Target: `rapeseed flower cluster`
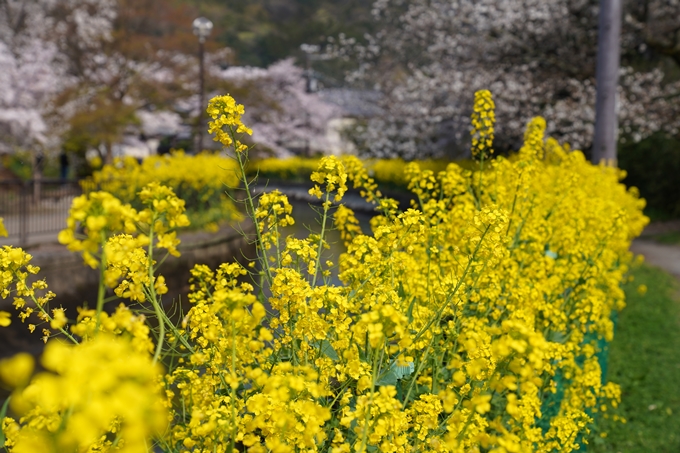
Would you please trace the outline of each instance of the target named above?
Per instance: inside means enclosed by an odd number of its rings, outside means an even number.
[[[311,181],[317,184],[308,192],[321,200],[323,193],[319,185],[326,185],[325,193],[329,194],[335,191],[334,201],[339,203],[347,190],[347,175],[344,166],[341,161],[334,156],[329,156],[321,159],[317,169],[310,177]]]
[[[242,123],[241,117],[245,112],[243,104],[237,104],[233,97],[226,95],[224,96],[217,96],[210,100],[208,107],[206,111],[213,120],[208,122],[209,127],[208,132],[215,135],[214,140],[220,142],[223,146],[228,147],[233,146],[236,153],[245,151],[249,148],[235,137],[238,133],[240,135],[245,134],[252,135],[252,130]]]
[[[495,105],[489,90],[480,90],[475,93],[473,112],[471,117],[472,127],[471,133],[472,137],[471,144],[471,150],[472,156],[480,159],[487,158],[494,152],[492,147],[494,136],[495,112]]]
[[[409,181],[403,169],[409,164],[400,158],[390,159],[375,159],[359,160],[349,154],[338,157],[348,170],[348,176],[355,175],[358,179],[371,177],[374,183],[378,183],[382,186],[390,188],[407,186]],[[261,159],[251,162],[247,170],[250,175],[273,179],[294,180],[302,182],[309,180],[311,174],[318,169],[321,158],[297,156],[283,159],[273,158]],[[417,162],[422,169],[429,169],[436,173],[445,170],[450,161],[443,160],[425,160]],[[470,166],[471,162],[461,162],[465,167]],[[353,162],[355,161],[359,163],[358,168]],[[376,185],[372,190],[378,190]]]
[[[248,320],[244,330],[225,313],[204,319],[210,287],[194,298],[187,328],[200,317],[204,335],[193,334],[198,341],[187,367],[181,369],[183,421],[173,428],[177,451],[374,451],[528,452],[573,451],[597,412],[609,404],[615,407],[621,394],[615,383],[604,384],[597,356],[599,339],[612,339],[611,312],[624,306],[620,285],[630,264],[629,242],[648,222],[641,212],[644,202],[618,182],[622,175],[617,169],[589,165],[582,154],[544,138],[545,122],[536,118],[530,123],[521,152],[510,159],[498,158],[475,170],[453,164],[438,172],[411,164],[404,170],[415,198],[413,208],[401,213],[379,194],[372,176],[353,158],[324,158],[312,176],[312,194],[324,201],[319,230],[300,240],[271,233],[282,220],[295,216],[285,196],[275,191],[260,198],[257,226],[270,254],[262,254],[261,278],[268,281],[271,295],[245,301],[251,293],[230,276],[235,318]],[[324,260],[326,220],[330,210],[348,250],[339,259],[341,286],[316,278]],[[372,234],[363,233],[350,209],[341,204],[335,209],[330,202],[351,180],[382,213],[372,220]],[[481,93],[476,120],[485,149],[491,149],[494,105],[488,93]],[[306,395],[281,384],[277,393],[264,390],[264,383],[277,376],[281,363],[300,377],[299,389],[315,389]],[[308,417],[299,421],[291,395],[306,400]],[[226,340],[219,348],[213,345],[218,337]],[[275,430],[263,420],[279,421]]]
[[[0,362],[0,380],[13,388],[10,407],[16,418],[5,418],[2,422],[6,448],[13,453],[31,452],[98,451],[140,452],[148,450],[151,438],[161,438],[168,424],[168,401],[159,360],[166,326],[172,330],[168,316],[162,311],[160,296],[168,291],[163,276],[157,274],[154,251],[165,248],[168,254],[177,254],[175,230],[188,224],[183,201],[177,198],[172,189],[153,182],[139,192],[139,202],[145,208],[139,211],[106,192],[91,192],[75,199],[71,208],[66,228],[58,237],[72,251],[81,253],[85,263],[100,270],[100,289],[95,309],[81,308],[70,320],[62,307],[50,309],[49,303],[55,296],[41,279],[28,284],[27,277],[40,271],[30,264],[31,256],[21,249],[5,246],[0,252],[0,272],[3,276],[2,298],[14,297],[14,305],[22,322],[28,322],[30,332],[42,325],[44,341],[56,336],[63,338],[48,341],[41,363],[45,371],[32,376],[33,359],[25,354]],[[151,303],[157,318],[157,327],[152,330],[145,314],[121,302],[114,311],[104,311],[104,305],[118,298],[104,298],[106,287],[114,288],[114,294],[122,300]],[[154,345],[153,330],[159,335]]]
[[[8,417],[1,422],[6,437],[5,448],[14,453],[51,453],[97,451],[137,452],[148,451],[148,439],[163,432],[168,423],[167,410],[163,403],[162,388],[158,385],[159,367],[152,364],[149,354],[135,351],[128,341],[120,337],[103,334],[90,341],[74,346],[55,341],[48,343],[41,360],[44,370],[33,377],[29,383],[15,389],[11,401],[11,409],[20,416],[19,422]],[[31,357],[25,367],[30,368]]]
[[[116,232],[132,233],[137,231],[137,211],[128,204],[124,204],[121,200],[107,192],[100,191],[82,195],[74,199],[67,220],[67,228],[60,232],[58,238],[59,242],[67,246],[70,251],[81,252],[86,264],[93,268],[97,268],[100,262],[96,257],[103,242]]]
[[[35,275],[40,271],[39,267],[30,264],[32,256],[20,248],[9,246],[3,246],[0,250],[0,297],[7,300],[11,295],[13,299],[12,306],[19,311],[19,319],[23,322],[29,319],[28,329],[33,333],[38,325],[42,326],[43,341],[47,341],[52,334],[53,329],[69,336],[67,332],[63,329],[65,322],[64,308],[54,308],[50,310],[49,303],[56,296],[53,292],[48,290],[48,284],[43,280],[32,280],[31,276]],[[8,327],[11,323],[11,313],[4,311],[0,311],[0,327]]]
[[[86,193],[76,198],[72,204],[67,221],[67,228],[61,231],[58,236],[59,242],[67,246],[72,251],[82,253],[84,262],[95,269],[105,262],[101,260],[101,255],[107,248],[102,248],[112,237],[118,236],[108,247],[111,251],[121,247],[128,250],[149,245],[154,235],[157,240],[154,247],[166,249],[170,254],[177,255],[176,247],[179,242],[176,236],[176,229],[188,226],[190,222],[185,212],[185,202],[177,197],[172,189],[152,181],[138,192],[139,202],[143,209],[138,210],[109,193],[102,191]],[[134,241],[125,248],[123,244],[126,237]],[[118,253],[119,258],[113,261],[121,261],[122,255]],[[132,238],[131,234],[137,235]]]
[[[75,347],[50,341],[43,363],[48,375],[31,376],[30,358],[16,357],[13,371],[0,362],[0,378],[17,386],[15,408],[20,418],[3,421],[9,452],[43,451],[148,451],[152,444],[167,452],[455,452],[486,451],[496,453],[574,451],[598,412],[612,412],[621,397],[617,384],[604,382],[598,358],[602,342],[613,339],[612,313],[626,305],[621,286],[632,260],[628,245],[647,223],[638,194],[620,184],[621,170],[588,164],[583,154],[544,137],[545,121],[533,119],[520,152],[509,158],[498,157],[478,167],[450,164],[441,171],[409,163],[404,171],[415,200],[405,212],[378,191],[375,180],[356,158],[322,158],[312,175],[312,193],[322,201],[319,223],[306,238],[283,237],[281,227],[294,223],[295,214],[285,195],[275,191],[256,197],[246,193],[246,207],[254,222],[259,268],[226,262],[214,270],[199,264],[192,271],[188,309],[173,323],[158,300],[165,288],[154,259],[155,248],[176,251],[174,229],[183,225],[183,205],[171,190],[152,184],[139,193],[139,210],[96,193],[77,201],[64,239],[76,252],[88,251],[100,268],[103,283],[128,302],[109,314],[101,309],[80,311],[74,323],[46,310],[51,321],[72,337]],[[2,254],[3,296],[30,292],[25,280],[30,258],[7,247]],[[350,183],[377,207],[370,232],[361,230],[351,209],[341,203]],[[492,147],[493,103],[488,92],[478,94],[473,124],[486,151]],[[211,109],[229,131],[237,132],[242,111],[230,97],[211,101]],[[329,255],[327,231],[338,227],[347,250],[338,259],[339,284],[329,278],[335,266]],[[245,189],[247,154],[232,138],[231,146]],[[150,330],[140,306],[151,305],[159,323]],[[123,356],[136,366],[122,368]],[[248,277],[261,286],[256,292]],[[161,359],[168,369],[159,372]]]
[[[92,192],[73,199],[66,228],[59,233],[58,240],[72,251],[80,253],[85,264],[100,271],[99,288],[95,309],[85,309],[69,318],[64,308],[48,306],[55,297],[43,279],[28,283],[29,276],[39,273],[39,268],[30,264],[31,255],[18,248],[7,246],[0,249],[0,296],[5,299],[13,295],[13,305],[19,312],[21,322],[28,322],[27,327],[32,332],[41,327],[44,341],[57,334],[77,344],[79,338],[92,338],[100,331],[120,334],[124,331],[132,333],[136,344],[150,344],[148,327],[143,316],[137,316],[128,311],[117,311],[115,317],[104,312],[104,304],[112,302],[117,298],[106,298],[106,288],[111,288],[117,297],[134,302],[150,302],[155,310],[162,332],[169,322],[160,305],[160,296],[168,292],[164,276],[158,274],[154,252],[165,250],[168,255],[179,255],[176,230],[190,224],[184,212],[184,201],[179,199],[170,188],[151,182],[139,192],[140,204],[144,208],[139,211],[107,192]],[[5,326],[11,322],[10,314],[2,311],[0,318]],[[163,334],[157,345],[156,360],[160,356]]]
[[[186,203],[186,212],[194,227],[201,228],[215,229],[220,221],[239,220],[241,215],[227,192],[237,187],[239,182],[236,172],[237,167],[233,159],[220,155],[205,152],[194,156],[177,151],[170,155],[155,155],[147,157],[141,163],[130,157],[116,159],[112,165],[106,165],[81,183],[85,192],[104,191],[139,210],[143,207],[138,196],[139,191],[150,183],[156,182],[173,189],[174,193]]]

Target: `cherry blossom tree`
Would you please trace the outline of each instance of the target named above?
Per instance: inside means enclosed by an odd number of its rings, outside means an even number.
[[[192,16],[186,9],[172,7],[162,0],[97,0],[110,2],[116,14],[110,19],[111,38],[95,40],[96,45],[83,45],[78,37],[62,41],[60,51],[68,57],[71,71],[77,75],[78,83],[62,93],[58,103],[61,112],[69,112],[64,117],[70,118],[68,131],[64,134],[68,144],[82,152],[87,147],[99,149],[106,162],[111,160],[113,146],[132,125],[138,125],[140,119],[136,112],[143,108],[168,108],[174,100],[184,97],[195,91],[196,71],[194,60],[185,55],[190,49],[187,43],[194,43],[187,18]],[[78,15],[66,10],[60,23],[67,29],[78,23]]]
[[[55,150],[65,141],[71,151],[83,151],[88,147],[100,149],[110,159],[112,145],[130,125],[139,122],[135,112],[144,107],[165,107],[178,97],[187,96],[194,88],[194,61],[186,56],[189,49],[186,43],[193,42],[185,8],[171,7],[160,0],[0,0],[0,84],[0,146],[6,152],[17,148]]]
[[[376,0],[372,13],[378,27],[376,32],[359,41],[340,36],[330,40],[325,55],[357,62],[347,81],[382,91],[384,114],[369,120],[355,131],[361,149],[372,155],[385,156],[398,155],[410,158],[447,154],[458,155],[467,153],[468,118],[474,90],[490,88],[496,100],[498,122],[497,149],[517,148],[525,123],[535,114],[546,117],[550,134],[579,148],[590,148],[593,135],[595,88],[594,84],[598,7],[597,0]],[[631,0],[626,4],[623,32],[622,68],[618,96],[620,137],[636,141],[660,129],[675,135],[680,127],[680,108],[673,98],[680,89],[678,82],[667,79],[656,61],[644,64],[644,54],[654,48],[654,54],[679,55],[680,6],[677,1],[649,0],[637,3]]]
[[[26,148],[37,145],[46,145],[48,141],[48,125],[45,118],[46,108],[53,96],[59,92],[68,82],[65,66],[60,62],[57,44],[47,39],[53,23],[47,12],[52,2],[43,0],[30,1],[0,0],[0,7],[0,87],[0,150],[7,152],[17,147]]]
[[[293,59],[284,59],[266,68],[242,67],[231,67],[223,71],[213,64],[211,71],[212,76],[224,82],[223,89],[231,92],[247,107],[245,121],[253,130],[252,138],[260,150],[268,149],[278,156],[289,156],[291,148],[310,153],[326,151],[329,146],[326,139],[329,120],[341,116],[341,111],[337,106],[325,101],[316,93],[307,91],[304,70],[294,64]]]

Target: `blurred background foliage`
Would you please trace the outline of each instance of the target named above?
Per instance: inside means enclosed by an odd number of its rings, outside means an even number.
[[[214,39],[234,50],[232,64],[264,66],[291,55],[295,55],[300,63],[305,64],[304,55],[299,46],[304,43],[323,44],[328,36],[344,33],[349,37],[360,39],[365,33],[375,31],[375,23],[371,18],[371,2],[356,0],[255,0],[250,2],[209,0],[179,0],[178,4],[189,6],[213,18],[219,32]],[[619,149],[619,166],[626,170],[628,175],[624,182],[629,186],[638,187],[647,202],[646,213],[654,219],[662,220],[680,217],[680,142],[680,138],[661,132],[637,142],[622,139]],[[680,73],[677,53],[670,53],[652,41],[647,49],[624,49],[622,58],[626,63],[639,70],[649,70],[655,67],[662,67],[666,82],[679,79]],[[315,62],[313,67],[330,77],[342,77],[342,62]],[[647,2],[627,2],[626,7],[633,10],[644,9]]]
[[[680,218],[680,139],[661,133],[657,133],[637,143],[629,142],[619,144],[619,166],[627,172],[627,176],[624,181],[627,185],[637,187],[647,202],[646,213],[653,220],[667,220],[673,218]]]
[[[254,0],[245,2],[230,0],[176,0],[179,7],[192,6],[199,13],[211,18],[215,25],[215,41],[228,46],[234,51],[233,64],[264,67],[289,56],[295,56],[303,60],[304,56],[300,49],[301,44],[323,44],[327,37],[343,33],[350,37],[361,38],[367,32],[371,31],[374,24],[371,17],[372,2],[363,0]]]
[[[197,41],[191,30],[191,20],[203,14],[214,22],[213,34],[206,43],[206,51],[213,56],[212,64],[221,67],[253,66],[263,68],[292,56],[298,68],[312,68],[325,88],[350,86],[345,77],[359,60],[337,58],[328,60],[302,51],[301,44],[324,46],[332,36],[367,42],[366,35],[400,36],[404,11],[425,1],[305,0],[85,0],[80,2],[0,1],[0,23],[9,18],[0,37],[16,55],[33,48],[22,43],[35,39],[38,43],[50,42],[56,49],[44,58],[56,58],[54,78],[67,81],[52,92],[25,93],[20,86],[15,91],[30,101],[0,107],[25,112],[29,103],[48,107],[40,111],[51,134],[58,138],[57,146],[47,142],[41,151],[33,134],[20,131],[0,143],[16,151],[16,156],[7,158],[7,168],[24,178],[31,176],[30,168],[40,151],[49,160],[55,152],[65,151],[84,164],[86,150],[96,149],[104,160],[126,131],[139,125],[138,111],[175,110],[185,125],[193,125],[196,110],[185,106],[177,108],[177,99],[190,99],[196,94]],[[619,152],[620,166],[629,172],[625,184],[638,187],[648,202],[648,214],[660,219],[680,216],[679,190],[680,137],[667,129],[639,140],[634,133],[625,133]],[[622,63],[642,73],[659,69],[662,73],[661,88],[674,84],[680,79],[680,34],[675,33],[676,15],[663,13],[676,2],[624,0],[624,40],[622,44]],[[270,112],[291,107],[262,89],[264,83],[249,81],[237,83],[207,74],[206,92],[229,92],[248,105],[250,111]],[[595,53],[592,38],[598,0],[571,0],[564,2],[570,20],[584,30],[569,36],[587,43],[587,56],[576,56],[585,61]],[[386,78],[397,84],[409,79],[409,69],[401,56],[386,48],[374,68],[386,77],[361,80],[365,87],[387,87]],[[78,7],[95,19],[106,16],[111,23],[110,37],[84,35],[73,18]],[[648,123],[661,124],[676,122],[677,99],[660,92],[668,101],[667,111],[648,109],[644,115],[633,112],[628,121],[649,116]],[[531,52],[519,52],[517,56],[558,72],[565,68],[555,63],[558,56],[543,52],[540,41]],[[39,4],[57,5],[45,14],[45,31],[8,12],[35,16]],[[569,64],[567,74],[578,79],[592,77],[594,64]],[[568,91],[554,93],[553,100],[586,99]],[[498,153],[513,149],[503,137],[499,130],[496,146]],[[173,139],[173,146],[187,149],[191,136]],[[378,8],[388,8],[392,22],[378,20]],[[436,95],[442,105],[457,101],[449,92],[448,97]],[[91,168],[82,164],[74,173],[87,176]],[[445,119],[432,127],[447,131],[451,129]],[[558,40],[558,45],[567,50],[574,43]],[[115,10],[115,14],[101,13],[102,5]],[[367,120],[359,118],[355,126],[362,128]],[[21,120],[28,124],[37,124],[28,116]],[[418,56],[418,45],[408,53]],[[554,127],[570,128],[552,120]],[[433,7],[447,2],[431,1]],[[46,165],[48,172],[54,173],[52,165]],[[538,109],[550,109],[549,102]],[[296,127],[305,128],[302,120]]]

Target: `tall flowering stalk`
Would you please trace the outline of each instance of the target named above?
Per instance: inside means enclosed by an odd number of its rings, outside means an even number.
[[[479,165],[477,190],[478,198],[481,196],[482,184],[482,180],[484,173],[484,161],[490,159],[494,152],[493,147],[495,116],[495,105],[490,91],[486,90],[480,90],[475,93],[473,111],[471,118],[472,129],[471,132],[471,154],[473,158],[479,161]]]

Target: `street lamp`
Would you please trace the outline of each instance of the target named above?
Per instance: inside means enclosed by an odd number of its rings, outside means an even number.
[[[199,109],[197,133],[197,144],[196,148],[197,152],[202,151],[203,145],[203,118],[205,107],[205,92],[204,81],[205,77],[204,72],[204,44],[206,39],[210,34],[214,24],[208,19],[204,17],[199,17],[194,20],[192,25],[194,34],[198,37],[199,41]]]
[[[299,48],[305,53],[306,61],[306,69],[303,74],[306,82],[306,93],[313,93],[319,91],[319,87],[318,80],[315,75],[312,69],[311,64],[312,60],[318,60],[319,58],[318,51],[319,53],[319,46],[315,45],[303,44]]]

